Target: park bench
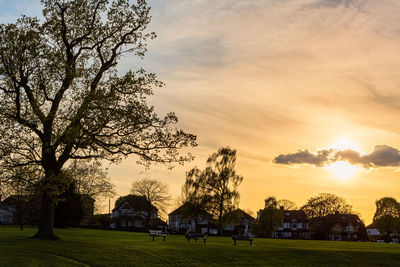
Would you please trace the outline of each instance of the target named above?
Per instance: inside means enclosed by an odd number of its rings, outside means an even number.
[[[246,235],[242,236],[238,235],[232,235],[232,238],[234,242],[234,245],[236,245],[236,241],[248,241],[250,242],[250,246],[252,246],[252,244],[254,237],[251,235]]]
[[[195,241],[196,243],[198,239],[203,239],[204,244],[205,244],[207,239],[208,239],[208,235],[204,234],[196,233],[187,233],[186,232],[185,237],[188,241],[189,243],[191,238],[192,239],[196,240]]]
[[[163,241],[165,241],[167,236],[168,236],[168,233],[164,232],[163,232],[160,230],[149,230],[149,235],[152,237],[152,241],[155,241],[155,237],[163,237]]]

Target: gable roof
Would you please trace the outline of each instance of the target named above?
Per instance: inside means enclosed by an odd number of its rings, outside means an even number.
[[[121,197],[116,201],[114,210],[118,210],[126,203],[134,210],[146,210],[147,206],[149,203],[147,199],[144,198],[146,197],[135,195],[130,194],[130,195],[125,196]],[[153,212],[157,212],[159,210],[153,205],[151,205],[151,208]]]
[[[170,213],[167,215],[171,215],[182,214],[183,211],[186,206],[190,204],[186,203],[184,203],[184,204],[180,206],[174,210]],[[202,215],[206,215],[210,217],[212,217],[212,215],[206,211],[204,211],[203,210]]]
[[[359,219],[358,215],[354,214],[342,214],[336,213],[338,214],[334,214],[328,215],[326,216],[327,220],[336,223],[334,224],[339,224],[345,226],[352,224],[350,225],[356,225],[363,224],[361,220]]]
[[[298,222],[308,222],[307,216],[303,210],[284,210],[283,213],[284,217],[283,221],[286,222],[291,222],[294,220],[296,220]]]
[[[251,224],[255,224],[256,223],[256,219],[244,211],[240,209],[236,209],[223,216],[227,219],[232,222],[233,221],[237,221],[238,223],[242,223],[242,220],[245,219]]]
[[[242,217],[246,219],[250,222],[256,222],[256,219],[255,218],[244,211],[240,209],[237,209],[242,212],[243,212]]]
[[[351,225],[355,226],[360,225],[364,225],[364,224],[356,214],[347,214],[335,213],[337,214],[332,214],[321,217],[313,218],[311,221],[312,224],[317,224],[325,221],[325,225],[329,227],[332,227],[336,225],[347,226]]]

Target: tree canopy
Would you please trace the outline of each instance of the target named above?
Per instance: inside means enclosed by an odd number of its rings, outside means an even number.
[[[272,233],[274,232],[282,225],[284,216],[282,211],[278,204],[279,204],[279,201],[274,197],[269,197],[265,199],[265,208],[260,211],[259,218],[257,225],[257,229],[263,234],[264,234],[268,237],[272,237]]]
[[[395,198],[391,197],[385,197],[376,201],[376,211],[373,218],[373,225],[379,229],[384,236],[387,241],[391,241],[391,237],[392,233],[396,231],[400,231],[400,204]]]
[[[336,195],[329,193],[322,193],[317,196],[311,197],[301,209],[305,212],[308,218],[324,217],[324,216],[337,213],[346,213],[344,214],[352,213],[352,206],[347,203],[345,199]]]
[[[178,150],[183,147],[196,145],[194,135],[185,132],[174,125],[179,121],[175,113],[169,113],[163,117],[159,117],[147,102],[147,97],[152,94],[152,88],[162,86],[153,73],[148,73],[139,67],[120,76],[117,69],[118,61],[126,54],[132,54],[142,58],[145,54],[147,41],[155,37],[155,33],[148,33],[146,29],[151,19],[150,9],[145,0],[138,0],[131,4],[129,0],[59,0],[42,0],[44,21],[34,18],[23,16],[14,23],[0,26],[0,168],[5,169],[20,166],[33,166],[41,171],[40,189],[42,196],[41,220],[36,238],[57,239],[53,231],[54,206],[58,196],[69,186],[61,172],[71,159],[104,159],[117,162],[127,155],[136,154],[141,163],[148,164],[155,162],[167,164],[182,163],[192,158],[191,154],[181,155]]]
[[[169,201],[172,199],[169,193],[168,185],[156,179],[144,178],[133,182],[131,188],[131,194],[142,196],[146,199],[148,203],[147,208],[147,214],[145,224],[146,230],[148,227],[151,215],[151,207],[153,206],[157,208],[159,213],[163,216],[165,216]]]

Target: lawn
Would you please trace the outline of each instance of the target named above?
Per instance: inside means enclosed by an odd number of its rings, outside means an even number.
[[[201,242],[186,242],[183,236],[176,235],[170,235],[164,243],[160,237],[153,243],[148,234],[116,231],[77,229],[57,229],[57,233],[62,239],[58,241],[42,241],[29,238],[36,232],[36,228],[28,228],[21,232],[17,227],[0,226],[0,266],[92,266],[169,265],[227,265],[231,266],[240,265],[252,266],[256,265],[271,266],[389,266],[400,265],[400,245],[396,244],[365,243],[357,242],[303,241],[293,240],[255,239],[254,244],[250,247],[248,242],[239,242],[235,247],[230,237],[210,237],[205,245]]]

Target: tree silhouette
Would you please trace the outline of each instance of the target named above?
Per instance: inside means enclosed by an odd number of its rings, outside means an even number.
[[[275,197],[268,197],[265,201],[265,205],[264,209],[260,211],[259,218],[257,228],[262,232],[268,237],[272,237],[272,233],[276,231],[283,222],[283,218],[284,216],[282,211],[278,205],[279,201],[277,201]]]
[[[347,203],[345,199],[336,195],[329,193],[322,193],[317,196],[310,198],[305,205],[301,208],[306,214],[308,218],[324,217],[324,216],[337,213],[343,213],[347,214],[352,212],[352,206]]]
[[[376,201],[376,211],[373,218],[373,225],[379,229],[384,236],[386,241],[391,241],[391,235],[395,232],[400,230],[400,203],[395,199],[391,197],[385,197]]]
[[[142,196],[147,200],[147,214],[145,222],[145,229],[148,230],[151,216],[151,212],[152,206],[156,207],[161,214],[164,215],[166,214],[166,209],[171,198],[169,194],[168,185],[156,179],[144,178],[133,182],[131,188],[131,194]]]

